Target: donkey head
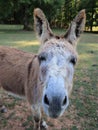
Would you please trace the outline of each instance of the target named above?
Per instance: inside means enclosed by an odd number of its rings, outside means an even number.
[[[84,28],[85,24],[85,10],[80,11],[73,21],[72,21],[70,26],[65,35],[61,36],[55,36],[51,30],[49,26],[49,24],[43,12],[38,8],[34,10],[34,15],[35,29],[38,37],[41,43],[41,47],[40,48],[38,57],[40,68],[40,75],[39,73],[40,79],[44,84],[42,100],[42,105],[47,115],[53,118],[56,118],[62,115],[65,109],[68,107],[69,103],[69,96],[72,89],[73,83],[74,68],[77,61],[77,57],[76,46],[77,41],[80,36],[80,35]]]

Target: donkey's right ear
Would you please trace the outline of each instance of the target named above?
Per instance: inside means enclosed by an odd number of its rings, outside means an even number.
[[[34,22],[35,30],[39,39],[40,40],[42,44],[46,41],[51,37],[53,36],[53,34],[51,30],[48,22],[42,10],[38,8],[37,7],[34,11]]]
[[[76,44],[78,39],[79,39],[80,36],[83,31],[85,26],[86,16],[85,9],[84,9],[82,10],[81,10],[73,20],[71,23],[71,26],[70,24],[69,28],[66,33],[64,37],[70,42],[68,43],[70,43],[74,46],[78,45]]]

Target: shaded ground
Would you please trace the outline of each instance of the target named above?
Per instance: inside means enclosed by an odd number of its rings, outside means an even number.
[[[98,34],[89,34],[85,33],[82,37],[79,44],[78,43],[79,57],[79,61],[76,68],[74,79],[74,85],[69,107],[66,111],[62,117],[56,120],[50,119],[48,118],[44,115],[45,120],[47,120],[49,126],[49,130],[98,130]],[[8,111],[7,113],[0,113],[0,130],[33,130],[33,126],[32,117],[28,104],[24,100],[20,100],[7,95],[1,89],[0,94],[2,98],[6,107],[7,107]],[[33,32],[13,31],[2,31],[4,30],[0,31],[0,45],[7,45],[19,48],[28,51],[33,52],[31,51],[35,52],[37,51],[39,46],[37,41]],[[57,33],[61,33],[61,31],[56,31]]]

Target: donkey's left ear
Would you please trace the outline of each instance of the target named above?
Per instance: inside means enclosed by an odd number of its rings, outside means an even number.
[[[85,25],[86,18],[85,9],[84,9],[80,11],[73,21],[72,21],[70,26],[69,27],[69,28],[64,36],[71,44],[75,46],[79,37],[81,36],[79,35],[83,32]]]
[[[34,11],[34,22],[35,30],[39,39],[40,40],[42,44],[51,37],[53,36],[53,34],[51,30],[48,22],[42,10],[38,8],[37,7]]]

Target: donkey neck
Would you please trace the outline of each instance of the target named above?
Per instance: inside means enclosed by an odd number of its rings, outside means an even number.
[[[29,102],[30,104],[34,103],[32,104],[36,104],[36,102],[41,102],[42,87],[42,84],[39,77],[39,72],[40,74],[39,67],[39,63],[37,55],[36,55],[31,59],[30,60],[28,64],[27,71],[27,76],[26,89],[25,87],[26,90],[25,91],[27,96],[28,96]]]

